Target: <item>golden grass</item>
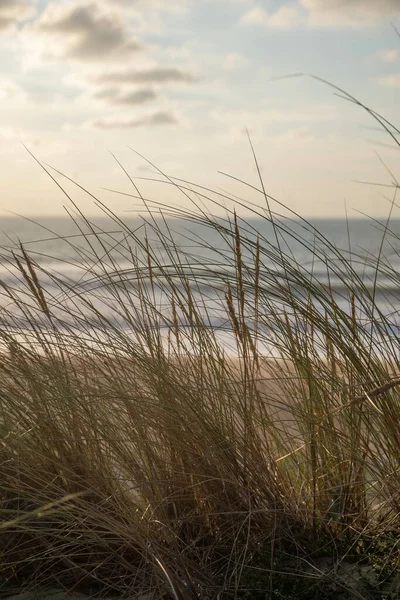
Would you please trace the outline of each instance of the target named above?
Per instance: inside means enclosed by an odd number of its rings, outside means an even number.
[[[76,286],[52,273],[53,288],[42,284],[44,269],[22,245],[2,252],[19,285],[2,284],[0,387],[1,441],[0,474],[3,521],[0,577],[8,584],[46,585],[132,598],[151,591],[158,598],[274,598],[274,580],[287,568],[293,577],[293,567],[278,562],[289,556],[308,564],[301,576],[310,577],[309,568],[326,548],[339,562],[366,540],[400,533],[400,416],[398,344],[389,333],[390,317],[380,312],[374,292],[367,289],[349,260],[303,220],[303,224],[313,241],[273,215],[269,207],[256,215],[272,223],[275,242],[265,239],[233,213],[220,220],[200,212],[188,216],[220,236],[228,250],[216,252],[215,264],[199,265],[174,244],[167,222],[148,218],[147,227],[161,244],[167,264],[153,251],[147,235],[144,239],[104,208],[124,234],[122,242],[95,227],[80,213],[74,217],[82,237],[77,254],[86,243],[85,260],[92,287]],[[326,264],[327,274],[339,276],[349,301],[349,310],[342,309],[329,286],[319,284],[293,257],[281,241],[290,237]],[[227,357],[208,318],[209,304],[203,283],[222,287],[219,306],[235,344],[237,358]],[[375,271],[398,281],[399,275],[375,256]],[[99,306],[99,290],[104,290],[118,322]],[[250,591],[249,574],[257,568],[257,590]],[[387,224],[383,236],[390,235],[392,247],[398,240]],[[263,347],[273,347],[276,359],[262,352]],[[392,565],[398,536],[387,560]],[[119,260],[130,261],[129,269],[119,267]],[[165,300],[162,308],[157,298],[161,291]],[[328,263],[327,254],[335,255],[336,262]]]

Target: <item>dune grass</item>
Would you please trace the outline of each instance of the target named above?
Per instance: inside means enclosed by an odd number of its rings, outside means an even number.
[[[201,208],[204,201],[221,202],[221,194],[167,177],[166,182],[191,199],[193,211],[159,206],[142,197],[134,182],[133,196],[139,196],[149,212],[137,231],[101,204],[114,227],[104,232],[75,208],[70,214],[79,236],[61,240],[71,251],[83,273],[79,284],[61,275],[56,263],[65,266],[67,260],[58,256],[50,270],[22,244],[3,249],[1,258],[15,277],[14,284],[2,282],[0,323],[1,499],[2,512],[0,578],[4,591],[17,587],[61,589],[109,598],[221,599],[242,598],[262,599],[399,597],[394,575],[400,566],[400,443],[399,350],[392,319],[377,301],[380,277],[400,285],[400,276],[382,254],[367,257],[337,248],[309,223],[293,213],[293,220],[274,213],[261,181],[255,189],[265,201],[264,207],[246,206],[254,215],[270,223],[271,237],[255,232],[252,220],[239,218],[234,210],[219,218]],[[218,241],[212,249],[198,236],[196,252],[175,244],[172,218],[210,230]],[[300,245],[326,268],[326,284],[313,277],[313,267],[298,263],[290,243]],[[219,329],[212,324],[207,285],[218,294]],[[388,220],[382,227],[382,237],[398,255],[398,239]],[[221,343],[221,331],[232,338],[234,359]],[[373,272],[368,283],[355,266],[360,260]],[[328,282],[334,277],[340,282],[341,299]],[[210,249],[207,260],[198,256]],[[387,306],[395,302],[387,293]]]

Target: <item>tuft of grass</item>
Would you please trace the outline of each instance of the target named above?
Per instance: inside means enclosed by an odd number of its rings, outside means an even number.
[[[22,244],[2,249],[1,258],[13,278],[1,283],[0,340],[0,412],[1,416],[0,507],[2,512],[0,577],[5,586],[46,587],[120,598],[227,599],[361,598],[398,593],[398,546],[400,542],[400,414],[398,341],[394,337],[392,317],[376,299],[382,277],[400,286],[400,275],[383,254],[384,240],[398,254],[398,237],[387,221],[382,230],[382,245],[376,257],[338,249],[308,222],[293,213],[291,220],[273,212],[262,182],[254,189],[265,201],[265,207],[246,206],[271,229],[272,237],[231,211],[219,219],[201,208],[203,201],[218,202],[218,195],[203,187],[170,178],[166,181],[193,202],[193,211],[165,206],[163,212],[138,192],[149,212],[136,230],[98,202],[113,226],[109,232],[85,217],[75,205],[70,214],[78,234],[60,240],[70,254],[51,258],[61,269],[47,267],[38,250],[30,251]],[[173,228],[192,227],[188,235],[198,246],[193,250],[179,246]],[[78,283],[60,274],[67,262],[82,271]],[[313,256],[311,267],[298,262],[292,244]],[[362,259],[373,274],[371,284],[355,267]],[[325,269],[327,283],[319,281],[312,270],[317,263]],[[234,359],[220,340],[229,333]],[[361,587],[354,582],[354,565],[361,569]],[[332,278],[340,282],[341,298],[336,291]],[[387,306],[395,302],[387,293]],[[213,322],[217,310],[220,326]]]

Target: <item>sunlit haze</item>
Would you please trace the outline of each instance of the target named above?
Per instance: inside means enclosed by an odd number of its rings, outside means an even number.
[[[151,165],[132,151],[138,151],[168,175],[227,191],[262,205],[262,196],[218,172],[228,173],[257,187],[259,183],[246,130],[256,151],[267,193],[304,215],[335,216],[366,214],[384,216],[393,198],[393,177],[398,173],[399,147],[363,109],[340,97],[333,88],[307,76],[287,77],[297,73],[313,74],[334,83],[399,127],[400,79],[400,0],[90,0],[0,0],[0,136],[1,146],[0,209],[27,215],[62,215],[67,198],[30,154],[42,162],[87,213],[95,212],[94,201],[52,170],[51,166],[78,182],[115,211],[137,209],[139,201],[104,189],[135,192],[113,154],[133,178],[160,177]],[[186,206],[190,201],[170,186],[136,180],[146,197]],[[384,188],[359,182],[387,184]]]

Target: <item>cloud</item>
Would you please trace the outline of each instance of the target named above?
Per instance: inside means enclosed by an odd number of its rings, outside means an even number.
[[[21,93],[21,89],[14,83],[10,81],[2,81],[4,82],[0,82],[0,101],[18,97]]]
[[[8,29],[25,20],[32,16],[35,12],[32,2],[28,0],[0,0],[0,32]]]
[[[251,4],[252,2],[252,0],[203,0],[207,3],[220,4],[224,3],[229,4]]]
[[[301,6],[308,11],[308,18],[310,25],[349,25],[353,26],[374,25],[379,21],[400,14],[400,4],[399,0],[300,0]]]
[[[282,109],[266,109],[257,111],[245,110],[229,110],[211,109],[209,117],[223,128],[234,124],[243,128],[248,125],[257,127],[257,124],[263,123],[269,126],[272,124],[301,124],[301,126],[311,123],[323,123],[334,122],[336,117],[335,107],[327,105],[320,106],[315,104],[308,107],[307,111],[293,111]]]
[[[80,94],[80,90],[79,90],[73,86],[65,85],[58,85],[57,82],[53,82],[45,79],[43,81],[39,81],[32,79],[26,79],[21,83],[25,98],[28,103],[34,103],[42,105],[47,104],[65,102],[76,99]]]
[[[98,3],[93,1],[85,3],[73,3],[61,4],[53,2],[47,6],[39,18],[31,25],[24,28],[24,33],[33,34],[45,39],[46,45],[46,52],[56,57],[80,61],[101,61],[126,58],[141,48],[141,44],[134,40],[123,22],[119,13],[107,11]]]
[[[179,121],[175,114],[169,111],[160,111],[137,118],[108,118],[95,120],[90,122],[89,125],[96,128],[105,130],[112,129],[128,129],[146,126],[177,125]]]
[[[298,2],[287,2],[274,12],[267,11],[261,4],[257,4],[244,13],[240,21],[242,25],[256,25],[265,27],[286,29],[304,25],[311,27],[328,26],[358,26],[373,25],[380,21],[400,14],[400,0],[298,0]]]
[[[400,51],[397,49],[391,49],[389,50],[385,50],[378,53],[378,57],[384,62],[386,62],[390,63],[395,62],[400,59]]]
[[[256,25],[280,29],[285,29],[297,26],[304,22],[304,16],[298,5],[285,5],[280,7],[277,11],[270,13],[260,6],[255,6],[248,10],[241,18],[240,23],[244,25]]]
[[[195,81],[194,76],[190,73],[174,67],[162,67],[158,66],[140,70],[129,69],[105,73],[93,79],[94,83],[101,84],[122,84],[145,83],[149,84],[170,83],[189,83]]]
[[[110,88],[100,89],[92,95],[97,99],[103,100],[111,104],[124,105],[135,105],[144,103],[150,101],[155,100],[158,96],[152,88],[146,88],[137,90],[121,92],[120,88],[116,87],[112,87]]]
[[[380,78],[380,80],[379,80],[381,84],[391,87],[400,87],[400,73],[396,74],[390,75]]]
[[[302,144],[316,141],[318,137],[312,130],[310,127],[305,126],[303,127],[298,127],[290,128],[285,131],[280,133],[266,134],[267,138],[273,139],[274,143],[279,143],[284,144],[297,142]]]
[[[241,54],[235,53],[231,53],[226,56],[224,61],[223,64],[223,68],[228,71],[235,71],[239,69],[246,64],[246,60]]]
[[[300,10],[295,6],[283,6],[271,15],[270,14],[269,21],[269,26],[276,28],[289,28],[297,26],[303,23],[303,16]]]
[[[268,25],[269,15],[266,10],[259,6],[254,6],[243,15],[240,21],[241,24],[252,25]]]
[[[138,8],[143,9],[143,7],[159,10],[166,12],[181,13],[186,12],[189,6],[188,0],[113,0],[103,0],[104,4],[114,7],[116,6],[128,9],[136,9]]]

